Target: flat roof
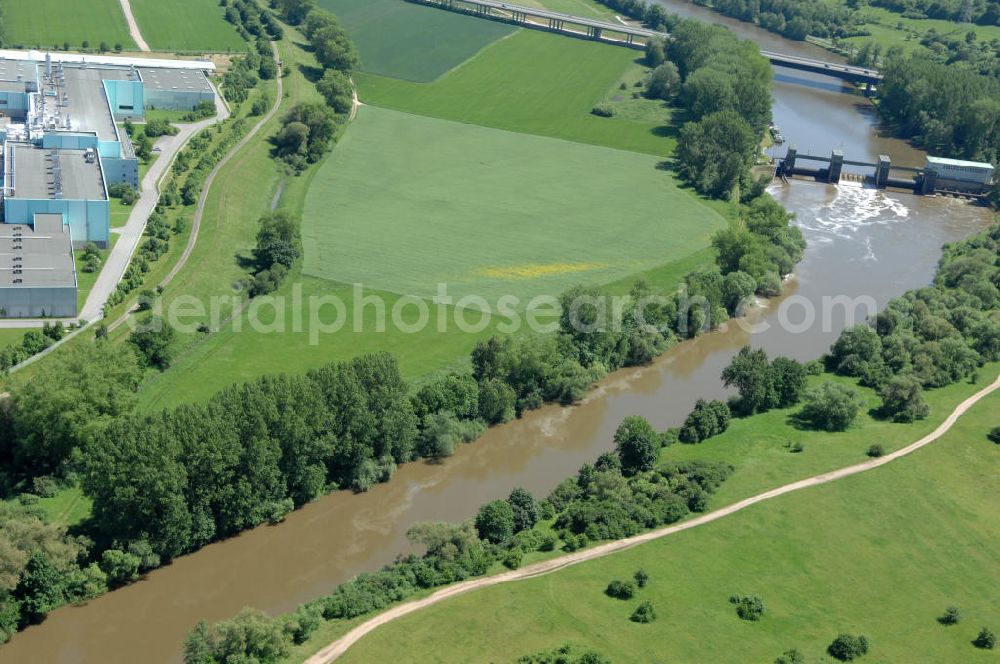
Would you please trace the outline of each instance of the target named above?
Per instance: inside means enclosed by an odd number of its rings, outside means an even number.
[[[71,238],[68,228],[64,225],[62,215],[38,214],[35,218],[35,228],[21,224],[0,224],[0,288],[75,288],[77,285]]]
[[[151,90],[182,92],[188,91],[201,92],[214,92],[205,74],[199,70],[189,70],[145,67],[139,67],[140,75],[146,89]]]
[[[212,61],[134,57],[119,55],[91,54],[78,54],[59,52],[46,52],[35,50],[22,50],[0,49],[0,59],[15,61],[29,61],[45,63],[46,55],[51,55],[52,62],[101,64],[123,66],[135,65],[139,66],[160,67],[213,71],[217,68]]]
[[[69,98],[65,106],[61,106],[61,115],[69,114],[74,125],[88,131],[95,131],[101,141],[118,141],[115,123],[103,86],[103,80],[128,80],[132,73],[127,69],[103,68],[86,68],[74,66],[64,66],[65,82],[64,94]],[[56,87],[57,96],[46,98],[56,103],[61,103],[59,88]]]
[[[14,191],[11,199],[55,200],[59,198],[70,200],[106,200],[106,193],[98,160],[88,163],[85,158],[86,150],[49,150],[33,147],[26,144],[9,144],[9,156],[13,163]],[[59,166],[58,173],[61,184],[61,196],[56,196],[56,162]]]
[[[989,163],[969,161],[949,158],[927,156],[925,161],[929,164],[960,167],[974,167],[984,169],[994,169],[993,165]]]
[[[16,81],[19,75],[23,82],[35,82],[37,75],[37,62],[5,59],[0,59],[0,80],[9,81]]]

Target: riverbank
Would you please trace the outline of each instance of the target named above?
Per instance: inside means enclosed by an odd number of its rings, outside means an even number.
[[[454,585],[421,599],[397,606],[356,626],[308,659],[305,664],[326,664],[341,658],[345,661],[387,661],[402,654],[396,650],[405,642],[406,656],[413,661],[428,661],[432,652],[436,661],[467,661],[469,656],[481,657],[491,652],[498,656],[509,653],[510,638],[517,633],[518,648],[527,653],[571,640],[589,647],[597,647],[620,658],[628,652],[699,659],[706,655],[704,648],[682,639],[666,639],[659,629],[653,642],[648,627],[627,626],[614,609],[622,603],[600,597],[602,579],[626,576],[625,569],[645,569],[650,575],[649,589],[638,591],[641,598],[654,600],[656,607],[686,605],[685,612],[671,612],[671,633],[688,633],[683,616],[704,611],[704,600],[714,594],[680,593],[678,586],[688,589],[694,585],[706,585],[706,578],[681,580],[675,568],[710,570],[713,575],[734,566],[734,559],[716,554],[709,564],[693,565],[693,554],[663,556],[646,550],[648,543],[702,526],[798,491],[811,489],[880,468],[934,443],[950,432],[960,417],[1000,388],[1000,377],[957,405],[931,433],[883,457],[780,486],[679,524],[530,565],[494,576]],[[797,643],[803,640],[792,633],[775,633],[762,648],[758,638],[735,637],[740,621],[720,617],[710,651],[727,652],[726,643],[738,638],[743,656],[751,651],[761,657],[782,652],[780,638]],[[780,621],[789,601],[774,598],[780,592],[773,587],[774,579],[764,580],[760,571],[741,579],[735,589],[752,589],[768,598],[768,615],[777,614]],[[570,604],[553,598],[567,598],[567,593],[552,591],[553,585],[564,586],[578,590],[589,588],[595,598],[588,609],[572,608]],[[553,573],[573,579],[548,580],[480,593],[429,611],[431,607],[464,594],[524,579],[535,579]],[[959,429],[978,433],[979,448],[988,449],[985,434],[989,427],[988,410],[980,406],[973,422]],[[771,519],[772,536],[756,533],[754,539],[788,542],[787,529],[803,529],[787,518],[782,518],[780,527]],[[447,651],[440,649],[440,628],[445,624],[460,628],[457,640],[452,630]],[[699,531],[680,546],[687,549],[698,548],[708,554],[726,547],[700,547],[693,541],[703,534]],[[868,559],[871,553],[840,548],[835,555]],[[715,613],[726,613],[725,591],[719,589]],[[571,567],[613,555],[614,559],[583,565],[584,569],[568,571]],[[910,556],[912,549],[892,549],[895,557]],[[305,646],[284,661],[300,662]],[[383,626],[419,611],[422,613],[390,627]],[[593,639],[592,634],[599,624],[604,626],[600,641]],[[776,509],[769,506],[752,511],[759,517]],[[622,561],[619,553],[640,546],[628,556],[632,560]],[[866,496],[877,485],[873,480],[864,483]],[[947,547],[964,547],[969,543],[950,540]],[[811,621],[819,626],[825,621],[818,615]],[[828,629],[832,637],[839,627],[831,625]],[[856,531],[860,524],[852,523],[847,529]],[[822,521],[829,523],[830,513],[824,513]],[[915,652],[904,646],[899,654]],[[929,572],[926,556],[919,557]],[[1000,455],[994,450],[991,456],[1000,462]],[[565,612],[577,614],[574,619],[564,616]],[[850,543],[859,542],[855,531]],[[754,548],[753,543],[744,541],[746,548]],[[831,595],[823,595],[826,602],[832,602]],[[747,517],[741,514],[741,521],[747,526]],[[926,606],[929,615],[937,607]],[[898,480],[902,473],[896,472],[892,476]],[[844,489],[828,493],[845,494]],[[489,628],[483,621],[489,614]],[[612,626],[621,621],[620,630]],[[790,501],[778,500],[787,507]],[[517,610],[499,608],[515,606]],[[804,619],[799,611],[796,619]],[[869,522],[860,527],[876,525]],[[719,586],[717,578],[711,585]]]
[[[618,661],[644,661],[649,655],[686,661],[723,660],[736,651],[755,661],[766,661],[793,647],[817,656],[839,632],[864,633],[873,641],[873,653],[896,662],[932,653],[935,661],[973,661],[978,653],[969,644],[980,624],[995,624],[1000,617],[982,591],[998,587],[987,572],[989,543],[996,534],[996,485],[986,479],[1000,467],[1000,450],[984,436],[992,425],[990,413],[998,404],[999,378],[966,400],[933,432],[893,454],[778,488],[673,527],[446,589],[427,598],[402,605],[356,627],[305,662],[312,664],[393,660],[463,662],[472,657],[509,657],[512,642],[523,655],[569,641],[607,653]],[[629,578],[636,569],[646,570],[650,579],[630,603],[603,597],[603,589],[611,578]],[[756,625],[740,621],[727,598],[738,591],[762,596],[765,615]],[[651,601],[658,615],[654,625],[630,624],[626,616],[639,601]],[[945,629],[935,621],[948,605],[957,605],[972,624]],[[941,557],[967,556],[981,563],[951,567],[938,564]],[[714,625],[712,642],[690,638],[707,619]],[[301,662],[304,647],[283,661]],[[589,601],[566,601],[571,596]]]

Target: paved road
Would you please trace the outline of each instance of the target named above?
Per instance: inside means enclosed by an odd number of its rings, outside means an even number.
[[[172,165],[176,155],[189,139],[204,129],[229,117],[229,110],[217,90],[216,97],[216,117],[190,124],[179,125],[178,135],[162,137],[154,144],[160,151],[160,155],[146,174],[140,185],[140,199],[134,206],[126,226],[114,230],[119,237],[96,281],[79,316],[83,320],[92,321],[102,317],[104,304],[117,286],[142,239],[147,220],[154,210],[159,199],[158,182]]]
[[[140,50],[146,52],[150,52],[150,48],[144,39],[139,28],[132,11],[129,0],[119,0],[128,25],[131,36]]]
[[[142,240],[147,220],[154,210],[159,199],[158,182],[171,166],[178,152],[182,149],[189,139],[202,130],[229,117],[230,113],[220,93],[216,90],[216,116],[196,123],[178,125],[179,131],[177,135],[160,137],[153,146],[159,150],[159,156],[140,183],[140,198],[134,205],[126,225],[111,231],[120,237],[106,259],[103,267],[81,310],[76,318],[58,319],[67,324],[81,320],[91,323],[103,317],[103,307],[123,276],[131,259]],[[56,319],[0,319],[0,329],[36,328]]]
[[[606,556],[634,546],[706,524],[743,510],[753,505],[806,488],[818,486],[875,469],[912,453],[937,440],[947,432],[961,416],[980,400],[1000,388],[1000,376],[994,382],[959,404],[945,420],[934,431],[912,444],[885,456],[788,484],[743,500],[731,505],[678,524],[654,530],[632,537],[603,544],[596,547],[538,563],[494,576],[462,582],[442,589],[425,598],[401,604],[362,623],[308,659],[304,664],[327,664],[337,659],[366,634],[391,621],[456,596],[478,589],[509,582],[541,576],[583,562]]]

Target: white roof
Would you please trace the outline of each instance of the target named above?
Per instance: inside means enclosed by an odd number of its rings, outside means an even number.
[[[974,167],[982,169],[993,169],[992,164],[988,163],[962,160],[940,157],[927,156],[926,160],[928,164],[932,164],[945,166],[966,167]]]
[[[133,65],[143,67],[206,70],[213,72],[216,68],[213,62],[205,60],[160,59],[139,57],[117,56],[98,54],[75,54],[59,52],[44,52],[35,50],[25,51],[0,49],[0,59],[27,61],[44,62],[47,54],[51,56],[53,62],[98,64],[128,66]]]

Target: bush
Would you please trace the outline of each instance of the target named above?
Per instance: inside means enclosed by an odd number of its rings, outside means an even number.
[[[885,452],[883,445],[879,443],[875,443],[870,446],[866,452],[867,456],[872,458],[876,458],[884,456]]]
[[[805,664],[806,661],[804,656],[798,649],[790,649],[775,659],[774,664]]]
[[[959,623],[961,619],[961,615],[959,609],[954,606],[949,606],[942,615],[938,618],[938,622],[943,625],[954,625]]]
[[[626,582],[618,580],[614,580],[608,584],[605,594],[613,598],[621,600],[626,600],[631,599],[634,595],[636,590],[635,585],[631,582]]]
[[[829,655],[841,661],[851,661],[864,655],[868,652],[870,644],[866,636],[854,636],[846,633],[842,633],[829,645],[827,651]]]
[[[57,480],[51,476],[45,475],[34,478],[32,482],[32,492],[42,498],[50,498],[56,495],[59,489],[59,484]]]
[[[641,568],[635,572],[633,576],[637,586],[640,588],[644,588],[647,584],[649,579],[649,575],[645,570]]]
[[[511,570],[518,569],[521,565],[523,557],[523,552],[519,549],[511,549],[505,554],[502,562],[504,566]]]
[[[475,526],[480,539],[497,544],[507,541],[514,534],[515,516],[512,506],[505,500],[496,500],[482,506],[479,511],[475,520]]]
[[[656,620],[656,615],[655,610],[651,602],[647,600],[641,603],[630,616],[630,620],[637,623],[650,623]]]
[[[730,603],[735,604],[737,614],[741,619],[752,622],[760,620],[765,610],[763,600],[757,595],[734,595],[729,598]]]
[[[974,646],[981,649],[994,649],[996,645],[996,636],[990,629],[983,627],[976,638],[973,642]]]
[[[993,442],[1000,445],[1000,427],[993,427],[988,434],[988,438]]]
[[[789,447],[789,452],[796,454],[800,453],[804,451],[804,444],[800,441],[796,441],[798,442],[792,443]]]
[[[800,414],[801,419],[814,428],[827,431],[844,431],[852,424],[862,406],[862,401],[858,391],[851,387],[833,382],[825,382],[808,393],[806,397],[807,402]]]
[[[615,109],[609,104],[601,104],[594,107],[591,112],[594,115],[600,117],[609,118],[614,117],[615,113]]]

